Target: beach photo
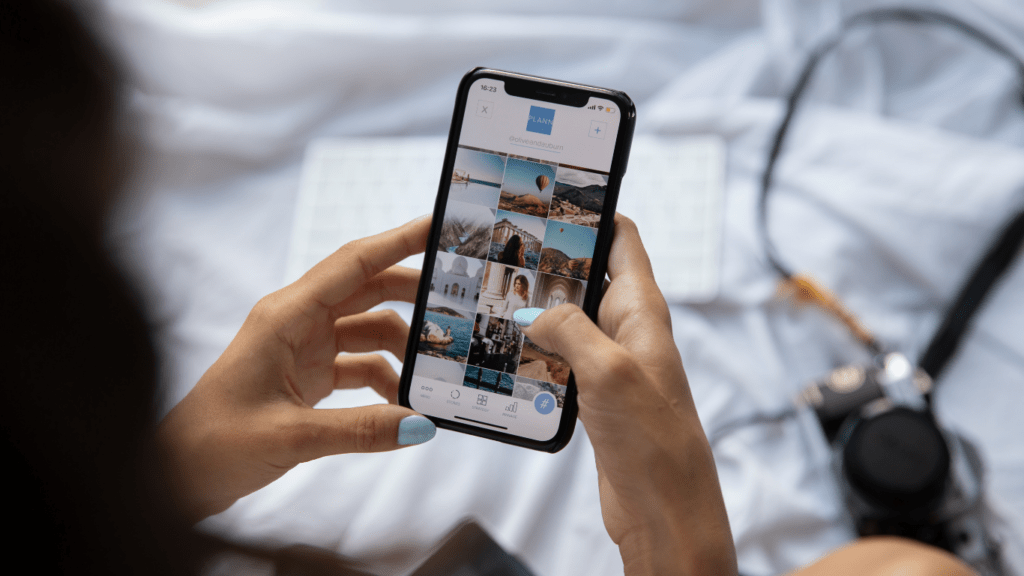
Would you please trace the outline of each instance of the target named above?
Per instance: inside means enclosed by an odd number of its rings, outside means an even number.
[[[597,235],[597,229],[552,220],[548,220],[543,242],[538,270],[545,273],[554,274],[584,280],[588,279]]]
[[[445,306],[469,312],[475,312],[481,295],[481,285],[485,270],[485,261],[445,252],[437,252],[428,297],[428,304],[438,306]]]
[[[538,268],[546,228],[544,219],[501,210],[497,210],[487,259],[491,261],[534,270]]]
[[[607,188],[608,176],[589,171],[559,166],[556,174],[554,191],[548,217],[553,220],[596,228],[599,224]]]
[[[414,372],[415,376],[431,380],[444,382],[455,385],[462,385],[463,382],[466,365],[443,359],[421,354],[416,355],[416,362]]]
[[[555,166],[529,161],[509,156],[507,162],[501,187],[498,208],[510,211],[543,218],[547,217],[555,182]]]
[[[531,401],[539,394],[543,392],[547,392],[553,395],[556,399],[558,409],[564,408],[565,395],[567,390],[566,386],[528,378],[518,377],[517,376],[512,395],[514,398]]]
[[[442,227],[439,247],[440,251],[483,260],[487,258],[489,248],[495,220],[495,210],[483,206],[456,201],[449,201],[446,206]]]
[[[473,331],[472,313],[461,313],[448,307],[436,306],[428,306],[425,313],[423,326],[419,336],[418,353],[425,355],[461,363],[465,363],[468,357]]]
[[[524,337],[520,359],[517,372],[518,376],[565,386],[568,381],[570,367],[566,360],[558,354],[539,347],[528,338]]]
[[[529,270],[488,261],[483,279],[479,304],[478,312],[507,319],[511,319],[515,311],[528,306],[534,291],[536,283],[536,272]]]
[[[515,385],[513,377],[509,374],[499,372],[474,366],[467,366],[463,383],[464,386],[496,393],[512,397]]]
[[[523,339],[522,331],[513,321],[483,314],[476,314],[469,351],[468,363],[473,366],[477,366],[507,373],[515,373],[518,365]]]
[[[457,201],[480,205],[494,209],[498,204],[502,180],[505,169],[505,156],[463,147],[459,147],[457,153],[449,191],[449,201]]]
[[[565,303],[571,303],[582,307],[585,296],[587,283],[579,280],[548,274],[538,273],[535,286],[531,292],[531,298],[529,302],[529,307],[547,309]]]

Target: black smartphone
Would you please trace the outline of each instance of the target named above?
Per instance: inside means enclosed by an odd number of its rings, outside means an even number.
[[[478,67],[467,74],[459,86],[399,391],[400,403],[432,419],[437,426],[533,449],[555,452],[567,445],[575,427],[577,408],[574,380],[566,360],[527,339],[511,316],[519,308],[548,308],[570,301],[595,319],[602,292],[620,182],[626,168],[635,121],[635,106],[624,92]]]

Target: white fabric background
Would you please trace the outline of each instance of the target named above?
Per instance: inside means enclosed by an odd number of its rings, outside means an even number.
[[[303,148],[315,136],[444,135],[459,77],[472,67],[484,65],[622,89],[636,100],[640,133],[720,134],[728,144],[725,239],[720,297],[706,306],[673,305],[676,336],[705,427],[709,432],[737,417],[781,409],[805,382],[861,354],[842,330],[813,312],[780,305],[754,227],[757,184],[785,94],[810,46],[848,14],[880,3],[830,0],[632,1],[433,2],[216,2],[194,10],[159,0],[106,0],[103,4],[110,37],[132,74],[131,119],[148,153],[114,226],[112,241],[145,291],[163,355],[168,407],[182,397],[223,350],[257,298],[280,287]],[[885,342],[915,355],[927,341],[961,279],[1001,221],[1024,204],[1024,120],[1014,68],[947,30],[888,27],[853,34],[822,67],[778,168],[771,208],[771,233],[786,261],[830,285]],[[554,457],[442,431],[427,445],[390,454],[335,457],[309,463],[203,525],[241,538],[322,545],[386,571],[406,567],[464,516],[476,516],[495,537],[540,575],[621,574],[621,562],[601,523],[591,449],[581,425],[570,447]],[[744,572],[771,575],[808,562],[852,538],[827,467],[827,450],[812,422],[802,420],[738,431],[716,445],[719,472]],[[987,466],[987,491],[1017,573],[1024,573],[1024,445],[1018,440],[1024,430],[1024,265],[1016,264],[979,317],[974,332],[940,384],[936,407],[942,420],[979,443]],[[916,4],[952,9],[1024,53],[1024,9],[1007,0]],[[327,399],[334,406],[380,401],[370,393],[354,392]]]

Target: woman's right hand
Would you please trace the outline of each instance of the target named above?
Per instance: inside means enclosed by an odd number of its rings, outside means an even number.
[[[652,269],[634,222],[618,215],[607,271],[611,280],[599,309],[599,328],[577,307],[568,303],[545,311],[523,332],[538,345],[561,354],[573,368],[579,393],[579,415],[594,446],[604,522],[612,539],[620,547],[626,574],[705,574],[718,576],[736,574],[735,551],[713,458],[697,414],[673,335],[668,307],[654,279]]]

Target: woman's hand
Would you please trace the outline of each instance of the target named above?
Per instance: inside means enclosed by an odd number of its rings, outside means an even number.
[[[722,576],[736,573],[735,552],[712,454],[698,418],[672,332],[668,307],[654,280],[650,263],[634,223],[618,215],[608,269],[610,281],[599,310],[599,329],[577,306],[566,304],[545,311],[523,331],[538,345],[561,354],[572,367],[579,392],[579,414],[595,450],[603,517],[610,536],[619,545],[627,574],[704,574]],[[517,321],[530,317],[523,311],[516,315]]]
[[[315,404],[336,389],[370,386],[393,404],[397,401],[399,377],[380,354],[344,354],[388,350],[403,359],[409,328],[394,311],[365,312],[383,301],[414,299],[420,272],[392,265],[424,249],[431,222],[424,217],[393,230],[346,245],[305,274],[300,280],[262,299],[252,310],[234,340],[181,403],[168,414],[159,427],[158,436],[186,517],[193,521],[224,510],[241,497],[264,487],[301,462],[339,453],[386,451],[429,440],[436,433],[433,423],[409,409],[391,404],[342,409],[312,409]]]

